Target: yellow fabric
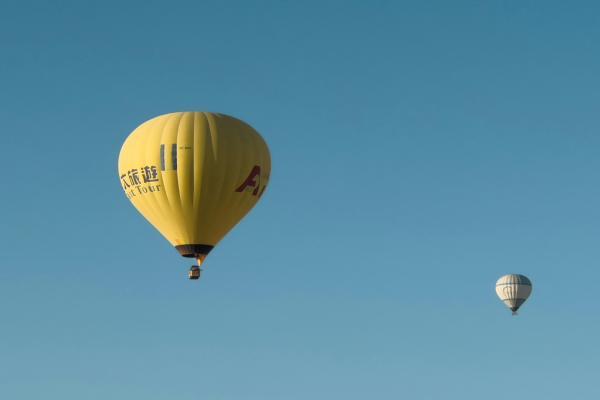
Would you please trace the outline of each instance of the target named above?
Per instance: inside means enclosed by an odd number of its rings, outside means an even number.
[[[160,116],[145,122],[132,132],[123,145],[120,153],[118,167],[121,183],[127,196],[139,212],[173,245],[198,244],[214,246],[246,215],[259,200],[269,181],[271,165],[269,150],[263,138],[251,127],[242,121],[226,115],[200,112],[180,112]]]

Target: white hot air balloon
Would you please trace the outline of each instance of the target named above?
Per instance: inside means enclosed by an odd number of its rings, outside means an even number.
[[[532,290],[532,283],[526,276],[518,274],[510,274],[502,277],[496,282],[496,292],[498,296],[512,312],[513,316],[517,314],[517,311],[530,295]]]

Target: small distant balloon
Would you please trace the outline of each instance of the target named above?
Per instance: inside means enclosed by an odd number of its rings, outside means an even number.
[[[532,284],[529,278],[523,275],[517,274],[509,274],[501,277],[496,283],[496,293],[503,303],[511,310],[513,315],[516,315],[518,310],[528,298],[532,291]]]

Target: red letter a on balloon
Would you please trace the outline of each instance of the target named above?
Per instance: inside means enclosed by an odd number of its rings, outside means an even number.
[[[258,193],[260,185],[260,176],[261,170],[259,165],[255,165],[246,179],[236,190],[236,192],[241,192],[247,190],[247,188],[254,188],[252,195],[256,196]]]

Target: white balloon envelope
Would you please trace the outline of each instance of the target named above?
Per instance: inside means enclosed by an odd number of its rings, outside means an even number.
[[[517,311],[528,298],[532,291],[532,284],[529,278],[523,275],[517,274],[509,274],[500,278],[496,283],[496,292],[498,296],[511,311],[516,316]]]

